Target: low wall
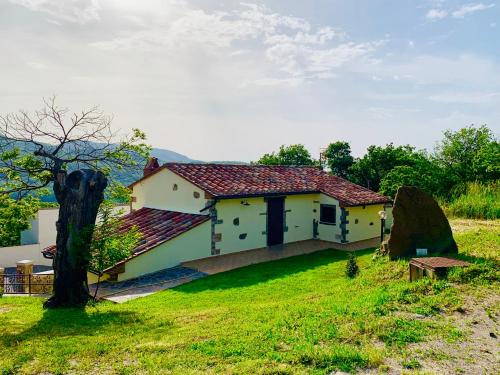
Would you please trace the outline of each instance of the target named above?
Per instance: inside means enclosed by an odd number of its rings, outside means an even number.
[[[52,266],[52,260],[44,258],[41,253],[41,248],[40,244],[33,244],[31,245],[27,245],[8,247],[0,247],[0,267],[15,267],[17,262],[21,260],[32,260],[35,265],[41,265]]]

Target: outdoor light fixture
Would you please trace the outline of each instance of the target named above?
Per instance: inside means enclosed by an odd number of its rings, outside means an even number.
[[[381,244],[384,240],[385,228],[385,222],[387,217],[387,213],[384,211],[382,210],[378,212],[381,222],[381,233],[380,238]]]

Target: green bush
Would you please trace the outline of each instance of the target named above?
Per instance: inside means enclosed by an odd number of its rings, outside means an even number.
[[[462,189],[457,189],[460,193],[447,204],[446,211],[450,216],[477,219],[500,219],[500,184],[498,181],[490,184],[473,183],[469,183]]]
[[[355,256],[353,252],[349,253],[349,257],[346,266],[346,276],[350,278],[354,278],[359,272],[359,268],[357,264]]]

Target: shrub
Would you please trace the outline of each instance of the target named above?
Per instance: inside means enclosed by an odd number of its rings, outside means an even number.
[[[455,189],[458,193],[451,201],[446,208],[447,213],[452,216],[459,217],[477,219],[500,219],[500,183],[496,182],[488,184],[483,184],[476,182],[472,183],[469,183],[460,189]]]
[[[359,272],[359,268],[357,264],[355,254],[351,252],[350,254],[349,252],[349,257],[346,266],[346,276],[350,278],[354,278]]]

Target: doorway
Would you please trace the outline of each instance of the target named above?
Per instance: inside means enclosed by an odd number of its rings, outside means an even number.
[[[277,198],[271,198],[267,199],[267,246],[273,246],[283,244],[284,238],[284,197],[279,197]]]

